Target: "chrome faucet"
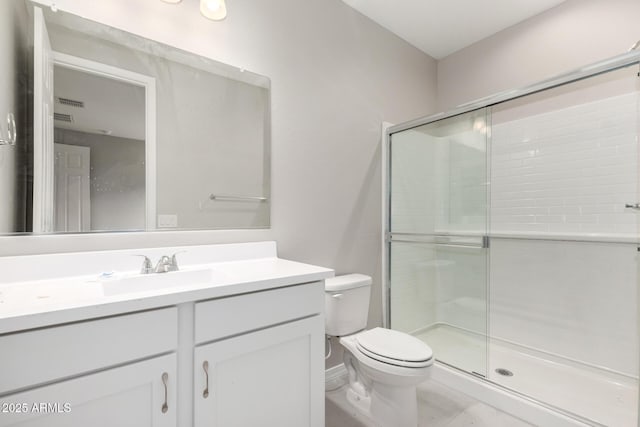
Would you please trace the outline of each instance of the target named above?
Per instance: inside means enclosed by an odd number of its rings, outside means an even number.
[[[167,256],[165,255],[160,258],[155,268],[155,273],[165,273],[171,271],[172,266],[171,259]]]
[[[152,262],[147,256],[143,255],[133,255],[136,256],[143,257],[143,263],[140,272],[140,274],[148,274],[153,273],[154,269],[153,268]]]
[[[144,255],[136,255],[144,258],[142,268],[141,266],[140,274],[163,273],[175,271],[179,271],[178,263],[177,258],[177,254],[185,252],[186,251],[179,251],[181,252],[174,253],[171,257],[164,255],[160,258],[154,269],[151,259]]]
[[[184,253],[187,251],[181,251],[174,253],[171,257],[170,267],[169,271],[179,271],[178,263],[177,258],[177,254]]]

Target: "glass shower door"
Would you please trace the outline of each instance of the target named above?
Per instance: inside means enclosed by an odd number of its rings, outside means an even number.
[[[487,376],[487,278],[488,274],[487,203],[488,196],[487,131],[487,110],[483,109],[391,134],[389,147],[390,165],[389,175],[390,183],[387,243],[389,262],[389,326],[393,329],[409,333],[425,341],[433,350],[437,360],[463,370],[483,376]]]
[[[504,102],[491,107],[491,247],[489,380],[597,425],[618,426],[636,425],[638,361],[637,296],[637,211],[624,205],[638,203],[638,67],[627,67]]]

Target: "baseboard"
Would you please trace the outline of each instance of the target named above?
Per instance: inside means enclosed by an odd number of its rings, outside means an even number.
[[[330,368],[325,371],[325,391],[332,391],[337,389],[347,384],[348,380],[348,374],[344,364],[340,364]]]

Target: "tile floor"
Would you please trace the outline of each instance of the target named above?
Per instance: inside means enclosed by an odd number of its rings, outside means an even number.
[[[418,427],[464,427],[468,426],[481,427],[531,427],[532,425],[456,391],[434,381],[428,381],[418,387],[418,410],[419,420]],[[326,427],[372,427],[377,426],[372,420],[367,419],[353,409],[346,400],[346,388],[344,386],[334,391],[326,391]]]

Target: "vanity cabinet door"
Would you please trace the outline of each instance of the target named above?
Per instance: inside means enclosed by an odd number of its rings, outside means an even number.
[[[195,351],[194,406],[194,427],[237,427],[260,426],[297,427],[324,427],[324,323],[321,315],[308,318],[196,347]]]
[[[176,427],[176,358],[175,353],[145,361],[131,364],[5,396],[0,396],[0,426],[41,427]]]

